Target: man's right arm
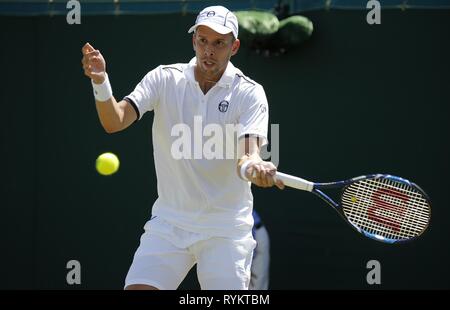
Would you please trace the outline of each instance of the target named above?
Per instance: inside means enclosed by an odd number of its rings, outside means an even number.
[[[104,98],[104,100],[100,100],[96,99],[96,108],[101,123],[106,132],[111,133],[120,131],[128,127],[136,120],[138,116],[135,110],[131,104],[125,100],[117,102],[112,93],[109,98]],[[106,63],[103,57],[99,51],[94,49],[88,42],[83,46],[82,51],[83,55],[82,62],[85,75],[89,77],[95,85],[93,86],[98,86],[105,85],[105,82],[109,83],[106,71]]]
[[[117,102],[113,96],[109,100],[105,101],[96,101],[96,106],[97,112],[99,116],[100,121],[103,127],[107,133],[112,133],[120,131],[130,126],[137,119],[137,115],[135,110],[130,103],[124,100]]]

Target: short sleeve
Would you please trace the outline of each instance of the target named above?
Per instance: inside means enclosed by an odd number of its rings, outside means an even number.
[[[145,113],[154,109],[160,99],[160,94],[163,87],[163,78],[162,73],[161,66],[160,66],[147,73],[144,77],[131,93],[123,99],[131,103],[138,115],[137,119],[139,120],[143,115]]]
[[[263,87],[260,85],[256,85],[243,100],[238,121],[241,129],[238,136],[240,138],[245,135],[254,135],[263,138],[262,146],[268,143],[268,138],[267,138],[269,114],[267,99]]]

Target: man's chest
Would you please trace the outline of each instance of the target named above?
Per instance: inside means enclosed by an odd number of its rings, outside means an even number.
[[[196,84],[188,83],[184,85],[179,85],[169,90],[165,99],[161,106],[168,120],[173,124],[185,124],[189,126],[193,126],[195,121],[201,120],[203,125],[214,124],[221,126],[229,124],[236,124],[239,116],[239,94],[230,87],[212,87],[205,95]]]

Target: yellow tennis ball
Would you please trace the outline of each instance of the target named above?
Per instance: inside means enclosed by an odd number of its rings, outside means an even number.
[[[118,158],[115,154],[108,152],[100,155],[96,160],[96,168],[98,172],[102,175],[111,175],[115,173],[119,168],[120,163]]]

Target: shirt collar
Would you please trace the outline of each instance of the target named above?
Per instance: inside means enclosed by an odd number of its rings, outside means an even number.
[[[237,72],[237,70],[235,66],[229,60],[227,67],[222,76],[216,84],[222,87],[230,87]],[[197,82],[195,78],[194,70],[196,65],[196,57],[193,57],[190,61],[188,65],[188,69],[186,73],[186,77],[191,81],[193,82]]]

